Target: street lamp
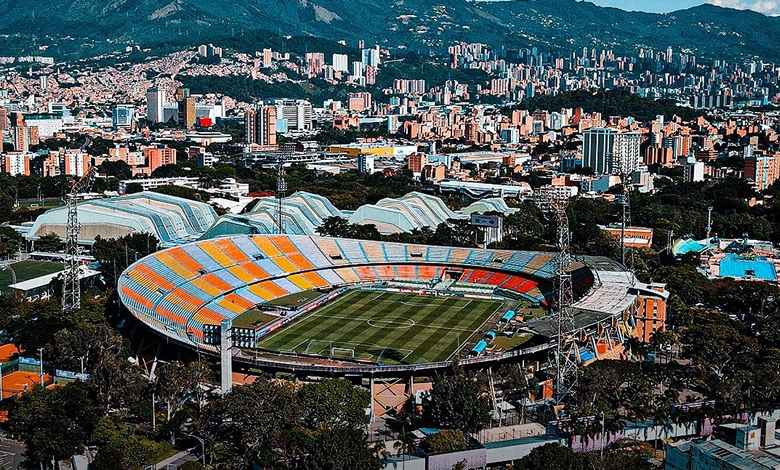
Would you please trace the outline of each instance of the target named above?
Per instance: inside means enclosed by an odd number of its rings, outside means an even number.
[[[4,264],[0,265],[0,270],[6,270],[10,271],[12,278],[12,284],[16,284],[17,283],[17,279],[16,274],[14,270],[11,266],[10,264]]]
[[[80,363],[81,381],[85,381],[84,370],[84,356],[81,356],[79,357]]]
[[[205,440],[200,437],[193,434],[190,434],[190,436],[197,440],[201,445],[202,449],[202,465],[206,468],[205,449]]]
[[[40,358],[40,382],[41,388],[45,388],[44,379],[43,358],[43,354],[42,356],[43,350],[45,348],[40,347],[42,348],[38,348],[38,350]]]

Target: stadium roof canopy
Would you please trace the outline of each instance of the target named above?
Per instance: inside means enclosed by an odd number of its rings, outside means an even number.
[[[115,198],[90,200],[78,204],[78,216],[81,229],[79,236],[79,244],[92,245],[97,236],[104,238],[117,238],[135,232],[150,233],[156,236],[163,247],[172,246],[195,240],[201,237],[217,218],[217,214],[209,204],[153,192],[147,191]],[[63,206],[50,210],[39,216],[25,237],[33,241],[52,232],[64,239],[67,220],[67,207]]]
[[[381,234],[408,232],[427,227],[434,229],[440,224],[450,219],[464,219],[472,213],[496,212],[507,214],[515,212],[500,198],[483,199],[472,204],[461,211],[455,212],[449,209],[440,198],[417,192],[412,192],[400,198],[385,198],[374,204],[363,205],[351,213],[340,211],[326,197],[299,191],[284,199],[283,205],[284,219],[284,233],[298,235],[317,235],[317,229],[327,217],[343,217],[353,224],[374,224]],[[220,217],[214,225],[202,238],[207,239],[236,234],[269,234],[278,233],[277,222],[278,199],[270,196],[260,199],[252,210],[244,214],[228,214]]]

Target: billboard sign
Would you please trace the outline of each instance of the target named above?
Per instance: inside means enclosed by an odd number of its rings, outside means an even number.
[[[472,214],[471,216],[470,223],[472,226],[493,228],[499,228],[499,216],[491,215],[486,215]]]

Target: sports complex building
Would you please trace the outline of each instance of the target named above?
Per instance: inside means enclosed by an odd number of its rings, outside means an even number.
[[[358,376],[373,377],[412,377],[451,367],[456,357],[464,367],[482,367],[505,361],[522,361],[539,368],[555,345],[554,327],[545,314],[552,300],[555,253],[441,247],[297,235],[235,235],[185,244],[154,253],[130,266],[122,275],[118,287],[122,302],[135,317],[166,338],[213,355],[221,354],[224,360],[227,347],[236,365],[309,376]],[[620,356],[623,342],[631,335],[646,338],[652,330],[663,326],[667,293],[662,285],[641,284],[622,265],[601,257],[577,257],[570,268],[575,294],[575,334],[581,362]],[[224,342],[229,327],[230,343]]]

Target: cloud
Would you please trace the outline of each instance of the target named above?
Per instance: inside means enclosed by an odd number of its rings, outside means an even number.
[[[771,16],[780,16],[780,0],[708,0],[711,4],[722,7],[738,9],[748,9]]]

